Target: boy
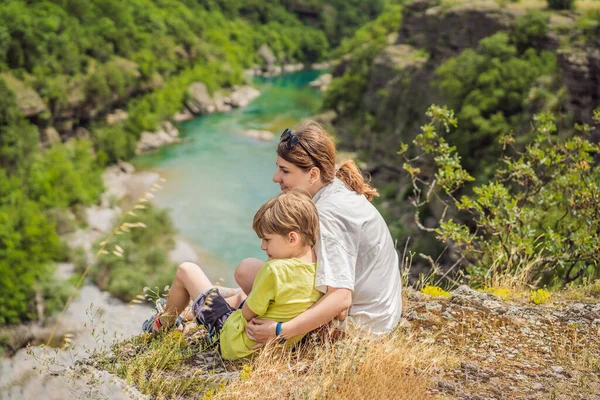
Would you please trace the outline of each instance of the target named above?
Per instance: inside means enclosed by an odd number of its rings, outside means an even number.
[[[313,248],[317,239],[319,225],[317,211],[310,197],[300,190],[290,190],[280,194],[266,202],[257,212],[253,221],[253,228],[262,241],[261,249],[267,253],[268,260],[261,268],[254,282],[251,293],[246,297],[241,291],[227,298],[222,295],[217,287],[213,286],[199,267],[191,263],[185,263],[179,266],[168,296],[164,314],[159,313],[144,323],[143,330],[150,332],[157,330],[164,324],[168,326],[173,325],[175,318],[185,307],[191,298],[196,298],[191,309],[199,325],[205,326],[212,338],[218,338],[222,355],[226,359],[232,360],[244,357],[254,352],[250,348],[256,344],[248,338],[245,329],[251,318],[258,317],[279,321],[278,327],[303,312],[315,303],[322,294],[315,289],[316,258]],[[301,340],[300,336],[288,339],[286,343],[293,344]]]

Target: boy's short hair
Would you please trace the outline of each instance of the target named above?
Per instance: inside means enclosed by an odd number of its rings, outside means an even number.
[[[263,239],[266,234],[278,234],[284,236],[288,235],[292,231],[297,232],[302,236],[306,244],[310,246],[314,246],[317,240],[319,228],[319,223],[317,210],[312,200],[306,191],[299,189],[291,189],[279,194],[262,205],[254,217],[253,223],[252,227],[259,237]]]

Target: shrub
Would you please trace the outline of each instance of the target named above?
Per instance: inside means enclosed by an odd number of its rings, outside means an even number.
[[[555,55],[547,52],[538,53],[532,49],[528,49],[521,53],[511,41],[510,36],[503,31],[480,41],[477,49],[468,49],[455,58],[448,59],[437,70],[435,84],[439,86],[444,100],[456,110],[461,123],[459,128],[450,132],[448,137],[451,144],[456,146],[458,152],[464,159],[466,169],[471,172],[476,171],[481,175],[491,175],[494,165],[502,150],[498,140],[503,134],[521,130],[530,117],[525,108],[532,85],[544,75],[551,75],[556,67]],[[528,40],[528,32],[521,33],[522,40]]]
[[[472,193],[463,190],[466,184],[473,179],[462,167],[455,147],[450,146],[437,131],[448,132],[457,122],[452,111],[433,106],[427,111],[432,120],[414,140],[417,156],[406,161],[404,168],[411,175],[415,190],[413,204],[417,209],[434,201],[439,202],[444,209],[435,232],[438,238],[456,252],[473,282],[496,287],[559,282],[564,286],[585,276],[592,278],[600,275],[600,233],[597,228],[600,224],[600,210],[595,199],[600,198],[600,166],[594,160],[600,153],[600,145],[589,141],[585,136],[592,129],[587,126],[578,127],[581,135],[562,140],[556,137],[556,126],[551,115],[536,116],[534,131],[535,139],[522,153],[515,151],[508,154],[515,139],[511,136],[504,136],[501,141],[508,153],[501,158],[502,166],[489,183],[472,187]],[[403,144],[400,153],[406,156],[409,147]],[[429,167],[421,169],[423,165],[433,166],[433,173],[427,173]]]

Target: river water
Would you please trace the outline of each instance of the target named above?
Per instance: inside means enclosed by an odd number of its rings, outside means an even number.
[[[317,112],[323,99],[320,93],[306,86],[320,74],[316,71],[303,71],[298,73],[255,81],[262,95],[245,108],[227,113],[204,116],[181,125],[183,142],[134,160],[137,168],[157,172],[168,180],[163,185],[164,189],[156,193],[156,205],[171,208],[174,222],[184,239],[198,247],[205,255],[202,259],[212,279],[223,278],[225,284],[233,284],[233,271],[238,262],[245,257],[265,258],[251,225],[254,214],[263,202],[277,193],[280,188],[270,180],[275,170],[275,141],[266,143],[244,137],[241,132],[248,129],[263,129],[278,133]],[[61,331],[74,334],[70,350],[45,350],[39,347],[33,349],[34,355],[47,361],[38,362],[22,348],[13,357],[0,360],[0,400],[45,398],[51,399],[100,398],[122,399],[138,398],[140,394],[103,372],[71,377],[68,372],[75,361],[86,357],[100,347],[106,347],[115,338],[120,340],[140,332],[141,322],[151,313],[149,305],[128,305],[99,290],[96,286],[86,282],[61,320]],[[62,265],[65,277],[71,273],[72,265]],[[94,377],[93,392],[89,392],[88,381]],[[96,328],[96,337],[91,333]]]
[[[306,86],[319,75],[319,71],[304,71],[272,78],[262,78],[256,82],[262,95],[245,108],[226,113],[207,115],[181,125],[183,143],[165,148],[158,152],[133,160],[138,169],[148,169],[159,173],[166,181],[154,200],[158,206],[170,208],[174,223],[184,238],[208,254],[211,265],[205,266],[212,279],[223,279],[226,285],[233,284],[233,271],[238,262],[247,257],[266,258],[260,247],[260,242],[251,227],[254,214],[266,200],[278,193],[280,187],[271,181],[275,168],[275,147],[280,133],[286,128],[293,128],[300,120],[317,113],[323,99],[319,92]],[[246,137],[241,133],[250,129],[267,130],[276,134],[276,139],[271,142],[262,142]]]

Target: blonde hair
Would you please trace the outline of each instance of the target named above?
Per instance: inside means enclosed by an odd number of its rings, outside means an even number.
[[[293,134],[297,136],[302,146],[298,145],[290,149],[287,146],[286,142],[280,142],[277,148],[277,154],[285,160],[303,169],[307,170],[313,167],[319,168],[322,182],[326,184],[332,183],[335,177],[339,178],[347,187],[355,192],[364,195],[370,202],[374,197],[379,195],[376,189],[371,186],[365,179],[352,159],[344,162],[336,170],[336,150],[334,140],[326,131],[324,127],[315,121],[308,120],[301,123],[293,129]]]
[[[310,196],[307,192],[300,189],[291,189],[279,194],[262,205],[255,215],[253,222],[252,227],[259,237],[262,238],[267,234],[277,234],[285,236],[292,232],[298,232],[308,246],[314,246],[317,240],[319,225],[317,210]]]

